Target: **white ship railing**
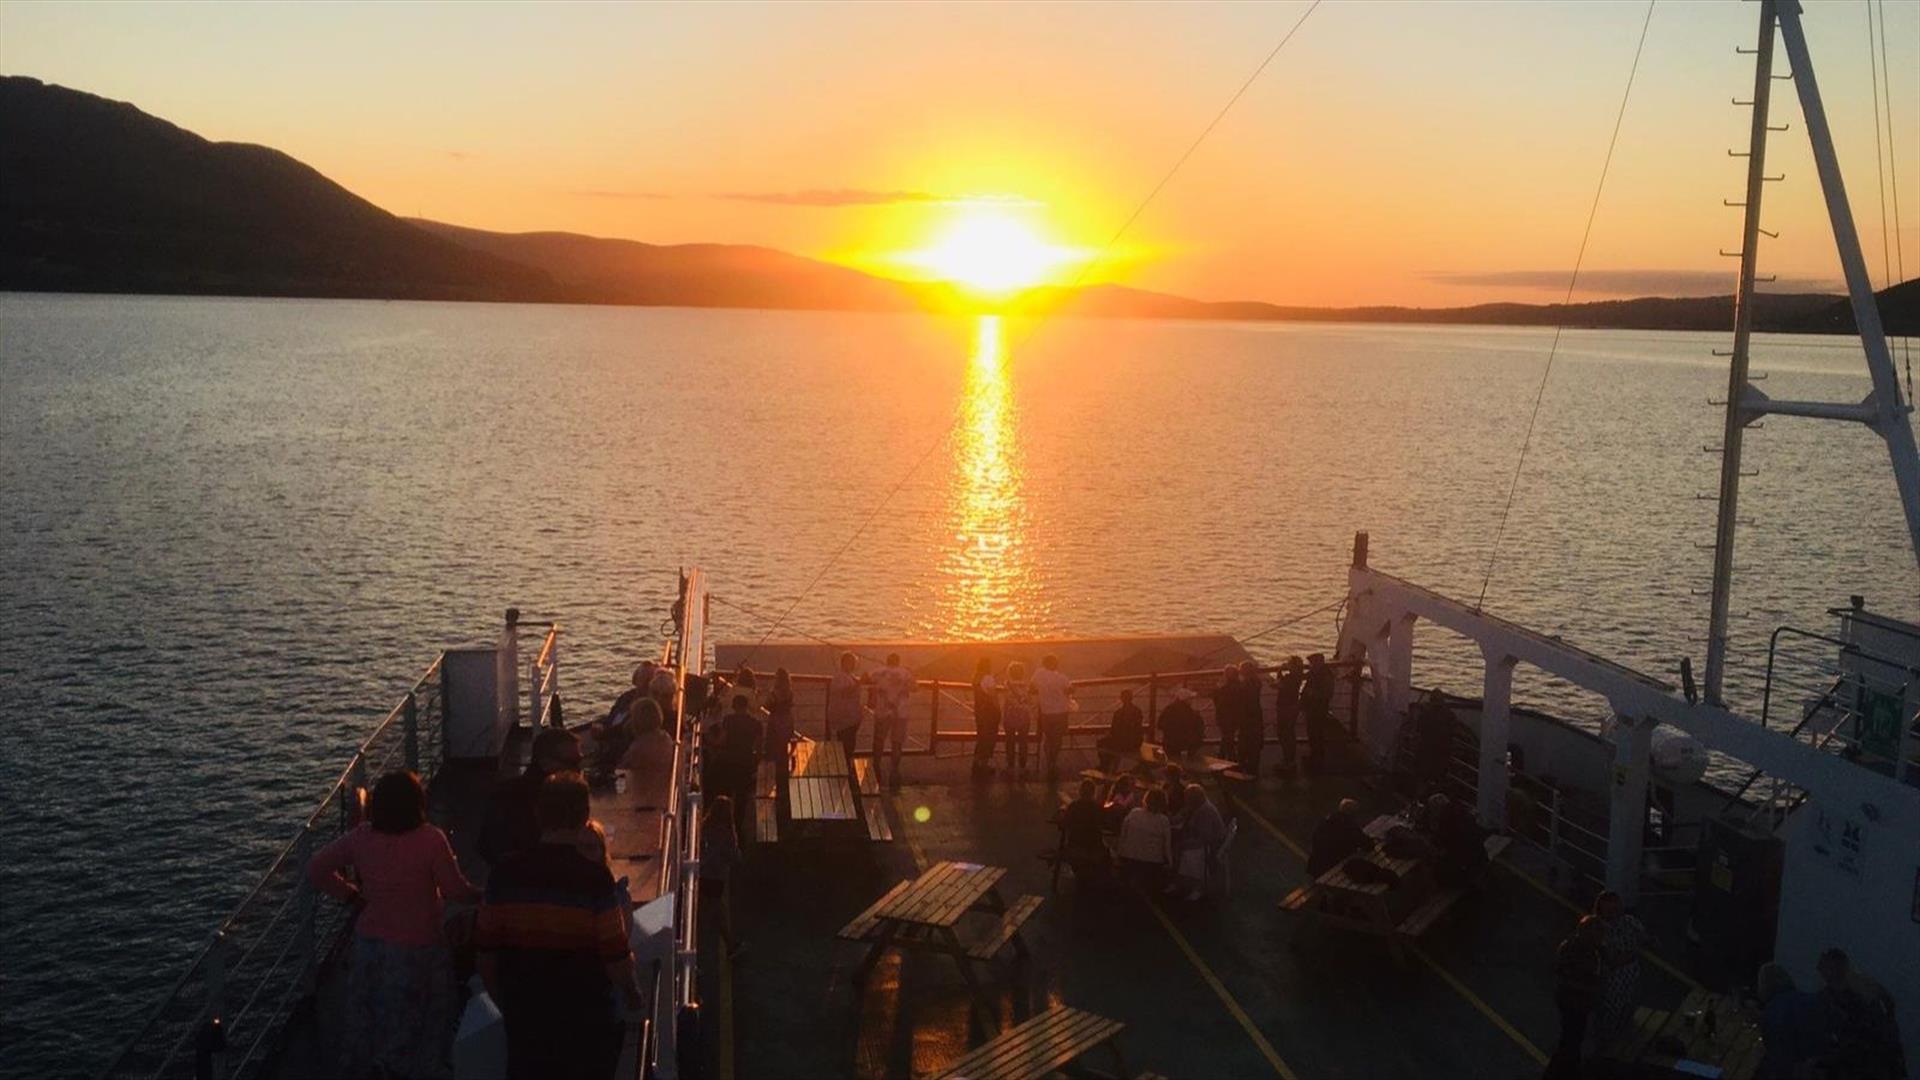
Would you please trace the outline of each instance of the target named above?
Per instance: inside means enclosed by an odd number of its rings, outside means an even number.
[[[320,969],[351,930],[351,912],[341,905],[321,904],[305,873],[310,855],[360,822],[372,782],[385,772],[404,767],[418,772],[429,790],[442,758],[444,709],[443,652],[429,666],[353,752],[316,807],[104,1069],[98,1075],[105,1079],[216,1075],[238,1080],[261,1074],[272,1061],[291,1013],[313,994]],[[534,667],[550,696],[557,682],[557,627],[549,627]]]
[[[679,690],[670,726],[678,735],[667,802],[661,822],[659,897],[673,897],[672,949],[650,974],[650,1014],[642,1023],[633,1056],[623,1059],[618,1067],[620,1080],[674,1080],[682,1073],[682,1061],[701,1052],[698,970],[699,900],[702,800],[698,785],[701,769],[698,705],[689,709],[689,697],[705,700],[705,632],[707,608],[705,573],[696,567],[682,573],[680,599],[675,606],[676,632],[662,660],[675,672]],[[684,1070],[697,1074],[697,1065]]]

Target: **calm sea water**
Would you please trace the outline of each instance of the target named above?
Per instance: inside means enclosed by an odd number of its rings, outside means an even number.
[[[320,793],[353,743],[441,646],[488,636],[507,605],[564,623],[569,686],[610,695],[633,658],[653,646],[681,564],[706,565],[720,598],[778,612],[866,524],[795,611],[792,633],[853,637],[963,637],[1256,630],[1338,598],[1353,531],[1371,531],[1375,564],[1461,596],[1478,593],[1551,330],[1073,321],[1036,325],[902,316],[513,306],[0,295],[0,702],[7,742],[0,777],[0,1071],[19,1076],[84,1075],[166,984]],[[1574,331],[1563,338],[1486,599],[1487,608],[1663,674],[1702,648],[1711,505],[1718,434],[1722,335]],[[1751,437],[1736,607],[1734,696],[1753,701],[1769,630],[1786,621],[1815,627],[1851,592],[1912,616],[1916,577],[1883,449],[1865,430],[1776,419]],[[1755,351],[1770,394],[1857,400],[1868,388],[1858,347],[1833,338],[1761,338]],[[1330,613],[1259,640],[1254,651],[1274,656],[1332,644]],[[1477,693],[1456,644],[1436,639],[1419,678]],[[1518,693],[1577,714],[1605,707],[1536,679]],[[764,625],[717,603],[718,634],[757,637]]]

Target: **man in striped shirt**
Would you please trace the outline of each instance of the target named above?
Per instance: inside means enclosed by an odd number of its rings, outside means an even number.
[[[477,928],[477,968],[505,1020],[508,1048],[508,1075],[516,1080],[605,1079],[611,1072],[621,1047],[622,1031],[618,1003],[639,1004],[620,896],[606,864],[582,855],[579,840],[589,821],[588,787],[577,772],[547,776],[536,793],[535,808],[542,830],[538,844],[504,859],[490,874]]]

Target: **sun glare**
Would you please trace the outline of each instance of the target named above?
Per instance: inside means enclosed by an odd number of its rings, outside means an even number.
[[[946,226],[931,245],[909,257],[911,262],[939,278],[988,294],[1004,294],[1048,282],[1072,256],[1071,250],[1047,242],[1023,221],[1001,209],[970,206]]]

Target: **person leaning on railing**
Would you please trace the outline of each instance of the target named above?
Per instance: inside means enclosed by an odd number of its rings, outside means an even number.
[[[369,819],[322,849],[310,862],[306,870],[315,888],[359,908],[349,975],[346,1033],[341,1045],[340,1075],[351,1080],[367,1076],[426,1076],[441,1073],[453,1022],[453,971],[441,928],[445,901],[472,901],[481,894],[461,873],[444,832],[426,821],[426,795],[416,774],[404,770],[382,776],[371,793]],[[342,873],[352,867],[358,885]]]

